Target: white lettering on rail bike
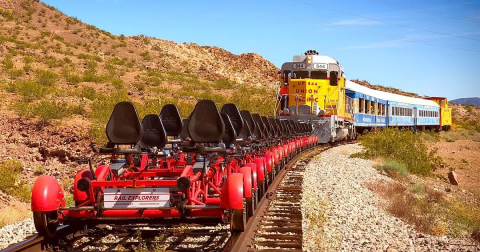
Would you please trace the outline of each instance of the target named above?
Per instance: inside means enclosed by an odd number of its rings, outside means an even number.
[[[169,188],[105,188],[104,195],[104,206],[106,209],[125,208],[147,208],[170,207],[170,200]]]

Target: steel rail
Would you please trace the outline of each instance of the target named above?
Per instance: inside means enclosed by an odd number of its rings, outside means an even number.
[[[60,239],[66,237],[74,232],[71,227],[67,225],[64,225],[57,228],[56,234],[54,238],[50,238],[44,237],[40,235],[34,235],[19,243],[13,244],[6,248],[0,251],[1,252],[18,252],[22,251],[27,252],[48,251],[52,251],[52,246]]]

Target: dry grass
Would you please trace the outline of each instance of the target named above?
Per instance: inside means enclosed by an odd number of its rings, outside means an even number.
[[[18,206],[15,205],[11,206],[2,206],[2,208],[0,208],[0,228],[4,226],[8,225],[24,220],[24,219],[32,217],[32,214],[28,207],[23,206],[25,205],[20,205]]]
[[[422,184],[411,183],[408,188],[396,181],[391,183],[386,183],[376,184],[372,183],[366,184],[366,187],[388,201],[386,208],[388,212],[415,226],[421,232],[438,236],[447,235],[455,237],[464,237],[468,236],[476,229],[480,228],[480,206],[465,203],[460,200],[450,199],[446,199],[443,192],[436,191]]]

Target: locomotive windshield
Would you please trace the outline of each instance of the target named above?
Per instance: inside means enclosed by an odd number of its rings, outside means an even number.
[[[302,79],[309,78],[309,72],[307,71],[294,71],[293,74],[293,79]]]
[[[311,78],[314,79],[327,79],[327,72],[325,71],[312,71],[311,74]]]

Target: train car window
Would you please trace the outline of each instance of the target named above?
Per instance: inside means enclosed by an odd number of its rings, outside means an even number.
[[[382,106],[382,115],[385,116],[386,114],[386,106],[384,103]]]
[[[364,99],[360,98],[359,99],[359,113],[364,113]]]
[[[309,72],[307,71],[294,71],[293,74],[293,79],[304,79],[309,78]]]
[[[376,105],[375,102],[372,101],[371,104],[371,108],[370,106],[371,110],[371,114],[375,114],[375,109]]]
[[[314,79],[323,79],[323,80],[327,79],[327,72],[323,71],[312,71],[311,74],[311,78]]]

